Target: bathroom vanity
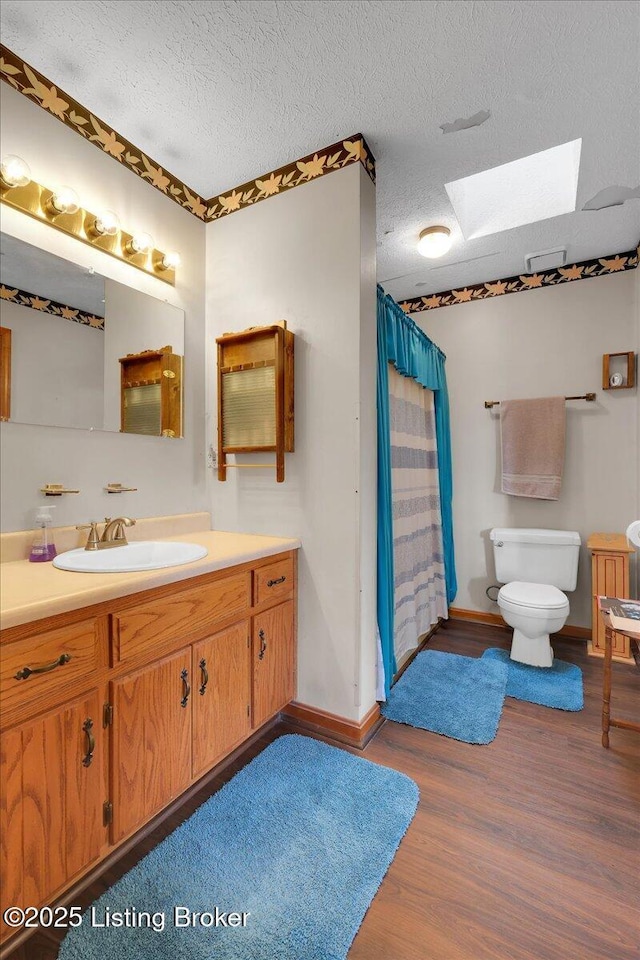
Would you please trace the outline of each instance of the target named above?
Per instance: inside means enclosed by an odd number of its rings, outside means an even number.
[[[48,905],[174,801],[277,714],[295,695],[296,653],[296,541],[209,532],[183,538],[211,545],[208,558],[191,565],[146,573],[109,576],[70,573],[22,561],[3,565],[5,583],[13,578],[32,599],[21,604],[18,587],[10,594],[18,599],[5,616],[11,624],[1,635],[0,701],[2,734],[1,784],[1,870],[2,908]],[[13,931],[2,926],[3,941]],[[34,610],[38,619],[24,619]]]

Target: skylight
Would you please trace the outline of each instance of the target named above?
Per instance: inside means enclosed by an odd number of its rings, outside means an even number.
[[[575,211],[581,148],[581,138],[525,157],[446,184],[445,187],[465,239],[473,239]]]

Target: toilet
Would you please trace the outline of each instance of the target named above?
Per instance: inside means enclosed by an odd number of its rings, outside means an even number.
[[[497,598],[501,614],[506,623],[514,629],[510,656],[512,660],[539,667],[552,667],[554,655],[549,635],[558,631],[564,626],[570,611],[569,600],[563,591],[572,591],[576,588],[579,553],[581,541],[578,532],[542,529],[496,528],[490,531],[497,579],[502,585]]]

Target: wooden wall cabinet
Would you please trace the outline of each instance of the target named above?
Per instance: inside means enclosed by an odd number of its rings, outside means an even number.
[[[174,438],[182,436],[182,356],[173,353],[172,346],[165,346],[156,351],[150,350],[120,358],[121,370],[121,432]]]
[[[56,898],[247,739],[295,696],[296,557],[293,552],[246,564],[6,631],[3,638],[0,695],[2,734],[0,782],[0,913],[8,906],[51,905]],[[50,668],[17,680],[26,665]],[[4,941],[15,931],[1,927],[0,938]]]
[[[267,327],[253,327],[242,332],[225,334],[216,340],[218,355],[218,480],[225,481],[228,468],[263,468],[267,464],[227,463],[227,455],[271,451],[275,453],[276,481],[283,482],[285,478],[285,452],[294,452],[294,334],[286,329],[286,321],[281,322]]]
[[[635,552],[634,547],[630,546],[624,534],[594,533],[588,538],[587,545],[592,557],[592,638],[588,643],[589,655],[605,657],[605,624],[599,613],[597,601],[598,596],[628,598],[630,589],[630,558]],[[613,645],[613,659],[623,662],[634,662],[629,638],[614,631],[612,635]]]

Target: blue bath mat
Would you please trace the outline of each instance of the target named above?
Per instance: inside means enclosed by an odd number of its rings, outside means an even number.
[[[318,741],[298,735],[286,735],[274,742],[92,905],[80,926],[70,931],[61,946],[59,960],[325,960],[343,959],[414,815],[418,800],[417,784],[404,775]],[[91,927],[91,911],[98,922],[128,909],[138,917],[143,910],[165,918],[163,931],[137,926],[125,928]],[[199,911],[205,923],[218,922],[218,926],[175,926],[175,908],[181,922]],[[225,914],[226,926],[220,925],[220,913]]]
[[[548,707],[569,711],[580,711],[583,707],[583,687],[582,672],[579,667],[560,660],[554,659],[552,667],[548,668],[538,667],[512,661],[508,651],[492,647],[483,653],[482,660],[494,663],[503,663],[507,665],[508,673],[506,696]]]
[[[501,662],[468,657],[437,651],[426,651],[419,654],[393,687],[388,700],[382,707],[382,713],[388,719],[424,729],[469,743],[487,744],[495,738],[504,700],[507,680],[507,666]]]

